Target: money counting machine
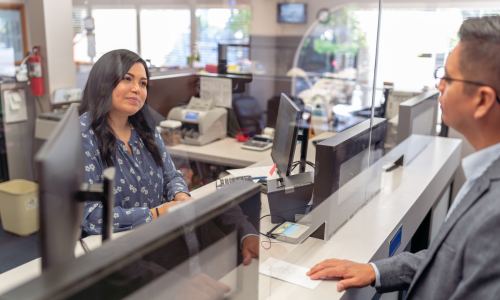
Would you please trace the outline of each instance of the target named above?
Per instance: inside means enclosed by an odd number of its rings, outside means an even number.
[[[219,139],[225,138],[227,133],[227,111],[225,108],[215,107],[215,102],[211,100],[203,100],[199,98],[192,97],[188,105],[173,108],[169,113],[167,118],[170,120],[177,120],[182,122],[181,133],[181,141],[186,144],[193,145],[203,145]]]

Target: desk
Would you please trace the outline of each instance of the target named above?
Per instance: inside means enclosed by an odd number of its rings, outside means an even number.
[[[233,138],[226,137],[226,138],[213,142],[203,146],[198,146],[182,144],[166,147],[168,152],[172,157],[185,158],[202,162],[212,163],[227,166],[238,168],[243,168],[251,166],[259,166],[272,165],[271,153],[272,149],[261,151],[255,151],[240,148],[243,143],[238,142]],[[311,141],[327,139],[337,134],[337,132],[325,132],[309,140],[307,160],[314,162],[315,158],[315,147]],[[295,156],[295,160],[300,160],[300,147],[296,147]]]
[[[181,144],[174,146],[167,146],[168,153],[173,157],[186,157],[191,160],[221,165],[238,168],[243,168],[268,158],[270,159],[271,149],[263,151],[255,151],[240,148],[243,144],[232,138],[226,137],[226,138],[201,146]]]
[[[296,245],[283,243],[275,244],[269,249],[261,248],[259,264],[272,257],[309,268],[323,260],[334,257],[363,263],[388,257],[388,242],[392,234],[403,224],[402,245],[396,253],[400,253],[411,238],[426,215],[453,178],[455,171],[459,164],[461,145],[461,140],[436,137],[406,168],[399,168],[390,173],[384,173],[382,191],[360,210],[327,242],[313,238],[306,239],[302,244]],[[271,299],[371,299],[376,291],[371,287],[339,293],[336,288],[337,280],[325,280],[312,290],[262,275],[259,275],[259,299],[266,300],[271,295]],[[0,275],[0,294],[15,286],[40,274],[40,263],[38,259]],[[193,198],[198,199],[216,190],[214,182],[192,192]],[[100,245],[100,236],[86,238],[91,249]],[[269,214],[269,209],[266,195],[262,195],[262,215]],[[261,221],[261,231],[267,231],[274,225],[266,218]],[[270,165],[271,161],[269,157],[251,167]],[[315,151],[309,149],[307,159],[312,160]],[[113,235],[114,239],[120,235]]]

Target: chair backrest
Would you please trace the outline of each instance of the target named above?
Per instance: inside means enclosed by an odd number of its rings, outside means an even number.
[[[149,112],[152,117],[154,122],[154,126],[159,126],[162,121],[166,120],[166,118],[159,113],[154,109],[149,106],[148,105]]]
[[[233,109],[241,129],[244,128],[255,134],[260,134],[263,128],[262,116],[263,114],[262,110],[257,100],[250,96],[244,96],[232,100]]]
[[[268,100],[267,105],[267,122],[266,127],[276,128],[276,124],[279,107],[281,97],[281,93],[275,95],[270,99]],[[304,109],[304,102],[300,98],[292,96],[286,94],[300,109],[302,112]]]

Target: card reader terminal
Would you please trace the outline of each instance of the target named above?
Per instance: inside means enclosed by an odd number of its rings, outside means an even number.
[[[278,240],[290,243],[297,244],[304,240],[307,236],[306,235],[310,227],[306,225],[298,224],[290,222],[284,222],[276,227],[271,233],[271,236]]]

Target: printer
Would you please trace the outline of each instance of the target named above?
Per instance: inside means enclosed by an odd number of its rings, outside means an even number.
[[[211,100],[206,100],[195,97],[192,97],[188,105],[172,108],[166,119],[180,121],[182,122],[181,133],[181,141],[186,144],[199,146],[204,145],[219,139],[225,138],[227,134],[227,111],[225,108],[215,107],[215,101]]]

